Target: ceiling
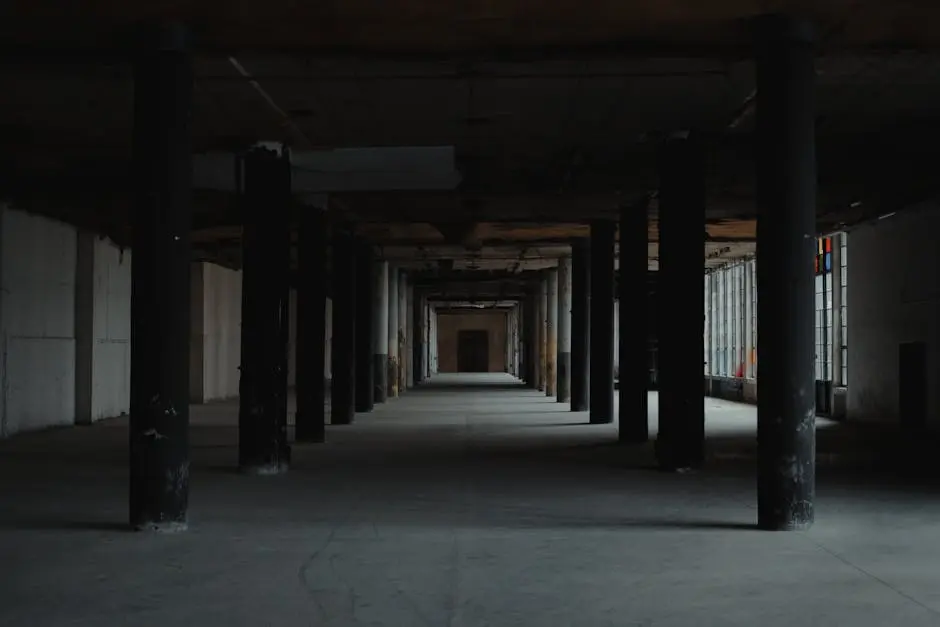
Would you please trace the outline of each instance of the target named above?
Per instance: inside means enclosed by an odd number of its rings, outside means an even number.
[[[663,138],[678,130],[696,128],[707,141],[707,265],[754,253],[753,95],[749,19],[763,12],[786,8],[806,13],[818,21],[821,41],[817,67],[818,229],[826,231],[893,211],[938,194],[933,171],[940,132],[940,30],[940,4],[932,1],[819,0],[814,2],[655,0],[519,0],[446,3],[416,0],[297,3],[272,0],[119,3],[107,0],[66,5],[48,0],[9,0],[0,11],[0,80],[5,87],[0,109],[0,190],[21,206],[129,241],[129,183],[133,92],[130,53],[137,22],[179,18],[193,26],[195,49],[194,150],[199,153],[240,151],[259,141],[284,141],[298,151],[380,147],[452,147],[460,182],[454,189],[374,189],[329,192],[328,217],[355,222],[359,234],[415,272],[428,272],[438,259],[450,258],[465,278],[496,272],[526,273],[553,263],[594,219],[616,219],[620,207],[650,199],[650,268],[657,267],[656,156]],[[238,266],[241,231],[236,195],[222,189],[197,189],[194,241],[200,257]],[[314,210],[299,199],[295,211]]]

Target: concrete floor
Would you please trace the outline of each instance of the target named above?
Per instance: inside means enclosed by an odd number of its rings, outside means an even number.
[[[805,533],[756,532],[753,468],[754,408],[706,398],[711,450],[740,454],[716,455],[706,471],[683,476],[650,471],[650,446],[625,450],[613,444],[615,426],[584,426],[585,418],[539,393],[515,386],[507,375],[438,376],[434,383],[383,405],[351,426],[328,429],[329,444],[296,446],[294,470],[282,477],[248,477],[235,474],[235,404],[194,407],[191,530],[179,535],[134,534],[121,529],[126,517],[126,423],[120,419],[89,427],[25,435],[0,444],[0,626],[114,625],[270,626],[640,626],[904,626],[940,625],[940,499],[932,488],[906,485],[869,473],[850,475],[836,465],[821,464],[816,527]],[[840,427],[823,421],[830,448],[838,449]]]

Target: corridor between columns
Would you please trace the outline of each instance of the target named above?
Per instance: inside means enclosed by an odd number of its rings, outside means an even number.
[[[710,451],[725,453],[700,474],[679,475],[654,471],[651,446],[625,449],[616,443],[616,425],[589,425],[573,417],[566,407],[505,373],[437,375],[395,402],[380,404],[350,425],[328,426],[326,444],[293,444],[292,471],[276,479],[235,475],[232,469],[237,453],[237,402],[192,406],[192,476],[200,498],[192,504],[190,533],[145,543],[133,534],[114,534],[125,504],[120,488],[126,477],[126,421],[121,419],[0,442],[0,488],[8,499],[0,514],[0,555],[4,555],[4,625],[62,624],[126,625],[121,618],[101,621],[103,611],[140,625],[195,624],[261,625],[273,617],[294,617],[287,624],[605,625],[615,617],[658,625],[720,624],[699,622],[703,604],[726,625],[789,625],[793,599],[818,622],[850,620],[857,625],[916,624],[903,618],[919,610],[862,572],[847,567],[843,559],[866,560],[865,546],[886,540],[880,527],[861,523],[876,501],[853,480],[831,473],[823,477],[829,512],[808,535],[745,533],[755,527],[752,507],[755,407],[705,398]],[[883,568],[931,568],[939,556],[922,521],[926,512],[939,513],[934,499],[913,492],[891,507],[892,526],[915,538],[878,557]],[[754,577],[771,563],[792,585],[754,590]],[[81,602],[62,594],[62,580],[80,581]],[[838,433],[834,423],[820,419],[821,443]],[[152,590],[172,585],[173,595],[156,603]],[[656,431],[657,394],[650,393],[651,432]],[[721,563],[721,581],[699,574]],[[847,543],[838,530],[852,524],[854,542]],[[16,479],[26,472],[35,479],[28,485]]]

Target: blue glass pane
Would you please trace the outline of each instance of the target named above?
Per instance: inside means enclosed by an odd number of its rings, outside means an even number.
[[[831,253],[826,253],[825,256],[825,271],[830,273],[831,269]]]

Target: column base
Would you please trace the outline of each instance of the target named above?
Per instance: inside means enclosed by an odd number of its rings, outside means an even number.
[[[279,461],[269,463],[248,465],[240,467],[239,472],[243,474],[257,476],[268,476],[284,474],[289,470],[289,461]]]
[[[571,357],[570,353],[557,353],[557,371],[556,398],[557,402],[570,402],[570,363]]]
[[[760,519],[757,526],[759,530],[768,531],[780,531],[784,532],[789,531],[805,531],[810,529],[813,525],[813,521],[795,522],[782,523],[778,521],[762,521]]]
[[[701,455],[693,455],[691,451],[669,440],[665,440],[662,438],[657,438],[654,445],[655,453],[659,469],[664,472],[687,473],[700,469],[703,465],[703,460]]]
[[[160,534],[170,534],[184,532],[188,530],[188,521],[148,521],[135,523],[131,525],[132,530],[138,532],[146,532]]]
[[[294,438],[296,442],[311,443],[323,443],[325,440],[325,431],[323,423],[324,416],[322,414],[314,419],[321,423],[307,426],[300,426],[309,420],[300,413],[295,411],[295,419]]]
[[[374,403],[382,403],[386,402],[388,393],[388,356],[385,354],[373,354],[373,361],[374,391]]]
[[[386,387],[388,398],[394,398],[398,396],[398,358],[390,355],[387,362]]]

